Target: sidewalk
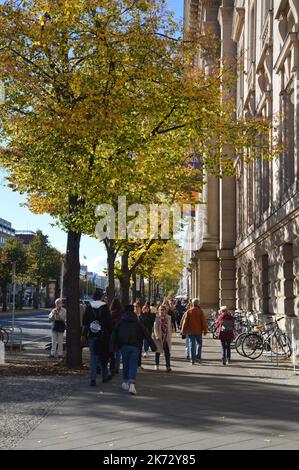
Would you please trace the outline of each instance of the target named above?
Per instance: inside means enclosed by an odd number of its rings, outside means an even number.
[[[137,449],[152,450],[255,449],[299,449],[299,377],[294,375],[291,369],[282,365],[278,368],[266,358],[257,362],[244,360],[234,352],[230,366],[223,366],[220,360],[220,343],[210,338],[204,338],[203,363],[192,366],[186,361],[183,340],[174,336],[172,356],[172,373],[164,373],[163,362],[160,371],[154,371],[154,353],[142,362],[146,369],[138,374],[136,387],[139,395],[131,396],[120,389],[121,377],[117,376],[108,384],[98,383],[96,388],[90,388],[86,376],[80,380],[70,396],[56,407],[16,448],[21,449],[74,449],[133,450]]]

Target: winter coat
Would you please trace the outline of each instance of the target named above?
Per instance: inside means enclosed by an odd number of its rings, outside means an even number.
[[[119,348],[126,346],[133,346],[142,349],[143,339],[146,338],[152,350],[157,349],[148,331],[140,320],[134,312],[125,312],[121,320],[115,328],[114,333],[113,343]]]
[[[103,356],[109,354],[110,344],[110,339],[112,332],[112,320],[108,305],[103,302],[99,301],[92,301],[87,307],[83,317],[83,321],[82,336],[94,339],[94,347],[95,353]],[[97,334],[93,334],[90,330],[90,324],[96,320],[100,322],[101,328],[101,332]]]
[[[156,316],[154,313],[150,312],[148,313],[142,313],[140,316],[140,320],[144,325],[149,333],[152,334]]]
[[[232,341],[234,338],[234,324],[235,320],[233,316],[228,312],[229,313],[223,313],[217,318],[216,323],[218,335],[219,340]]]
[[[112,312],[111,313],[113,329],[115,328],[117,324],[121,321],[123,315],[123,311],[119,309],[114,309],[110,311]]]
[[[201,335],[202,333],[207,334],[208,328],[207,321],[201,308],[199,307],[193,307],[186,312],[183,318],[182,325],[182,336],[191,335]]]
[[[161,316],[157,314],[156,319],[154,325],[154,331],[153,336],[155,343],[157,347],[157,351],[155,352],[162,353],[163,351],[162,335]],[[172,342],[172,327],[171,316],[167,314],[166,314],[168,325],[168,331],[166,339],[169,348],[169,352],[171,350]]]
[[[48,318],[52,323],[52,329],[53,331],[55,319],[56,320],[59,320],[64,322],[65,324],[66,320],[66,312],[65,308],[61,307],[60,309],[54,308],[50,313]]]

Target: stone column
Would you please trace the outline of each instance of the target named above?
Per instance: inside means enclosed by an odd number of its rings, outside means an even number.
[[[221,305],[227,305],[229,309],[234,309],[236,305],[236,274],[235,261],[233,252],[236,242],[236,181],[234,177],[226,177],[219,181],[219,217],[220,223],[219,232],[219,237],[220,241],[218,254],[219,260],[219,296]],[[234,0],[223,0],[221,8],[219,10],[219,18],[221,33],[221,57],[223,62],[228,62],[233,65],[237,55],[237,50],[236,45],[232,39],[232,21],[234,9]]]
[[[219,246],[219,181],[214,177],[207,177],[205,187],[203,193],[203,199],[205,202],[204,221],[203,236],[203,243],[201,248],[196,254],[198,267],[197,290],[197,295],[203,308],[209,310],[219,305],[219,264],[217,255],[217,251]],[[219,36],[219,32],[218,11],[222,0],[200,0],[202,4],[202,22],[201,29],[204,34],[211,34]],[[210,63],[206,62],[206,69],[208,73]]]

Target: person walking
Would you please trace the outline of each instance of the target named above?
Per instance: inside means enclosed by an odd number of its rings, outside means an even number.
[[[83,317],[83,324],[81,342],[84,344],[87,338],[90,356],[90,386],[96,386],[96,380],[97,368],[100,366],[102,377],[102,382],[105,383],[109,381],[112,377],[108,372],[108,367],[110,340],[112,329],[112,320],[109,308],[103,300],[105,295],[100,291],[96,290],[93,299],[87,307]]]
[[[51,311],[49,315],[49,319],[52,323],[52,344],[49,358],[54,358],[58,353],[58,358],[63,358],[63,337],[66,326],[66,310],[62,306],[62,300],[63,299],[59,298],[55,300],[55,308]]]
[[[114,298],[112,301],[110,308],[112,320],[112,324],[113,330],[114,331],[116,327],[121,320],[123,315],[123,308],[118,298]],[[119,373],[120,363],[121,354],[119,348],[114,344],[111,345],[110,360],[110,371],[112,375],[118,374]]]
[[[192,299],[192,308],[187,311],[184,317],[182,324],[182,337],[185,338],[189,334],[189,356],[192,364],[194,365],[197,358],[199,363],[201,362],[202,352],[202,334],[206,335],[208,331],[207,321],[202,310],[199,305],[199,299]]]
[[[152,336],[154,324],[156,318],[156,314],[152,313],[148,302],[142,308],[142,312],[140,316],[140,319],[151,336]],[[143,345],[143,351],[144,349],[143,357],[147,357],[147,355],[149,348],[149,344],[146,338],[144,338]]]
[[[231,343],[234,338],[234,326],[235,320],[228,310],[226,306],[222,306],[220,309],[220,315],[217,319],[216,322],[218,333],[218,338],[220,339],[222,347],[222,361],[223,365],[229,364],[231,360]]]
[[[137,393],[135,386],[137,375],[138,363],[140,351],[142,347],[144,336],[148,341],[152,350],[156,351],[156,346],[145,327],[135,312],[133,304],[126,306],[124,314],[121,321],[117,325],[113,334],[113,341],[120,350],[121,351],[123,366],[123,378],[122,389],[133,395]]]
[[[172,334],[172,325],[171,316],[167,313],[168,311],[167,305],[162,304],[159,308],[154,325],[154,332],[153,337],[157,347],[155,358],[156,370],[159,370],[160,360],[160,356],[162,352],[164,352],[166,367],[167,372],[171,372],[171,366],[170,362],[171,356]]]

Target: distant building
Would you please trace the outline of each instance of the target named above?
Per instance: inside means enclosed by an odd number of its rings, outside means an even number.
[[[25,245],[29,245],[34,239],[36,235],[36,233],[32,231],[26,230],[28,231],[15,231],[15,237]]]
[[[98,275],[96,275],[95,280],[95,287],[104,290],[106,289],[108,284],[108,280],[106,276]]]
[[[10,236],[15,236],[15,231],[12,227],[12,224],[8,221],[4,219],[0,218],[0,246],[4,244]]]

